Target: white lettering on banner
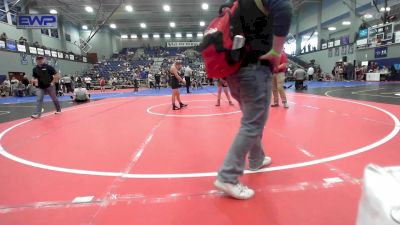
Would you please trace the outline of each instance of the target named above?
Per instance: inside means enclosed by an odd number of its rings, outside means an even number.
[[[192,47],[199,46],[200,44],[200,42],[167,42],[167,46],[168,48],[179,47]]]

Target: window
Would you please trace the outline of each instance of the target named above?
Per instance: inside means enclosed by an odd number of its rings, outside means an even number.
[[[312,33],[314,34],[310,37],[311,34],[306,34],[302,36],[301,48],[303,52],[308,52],[313,51],[313,49],[318,47],[318,34]]]
[[[4,22],[7,23],[7,15],[5,10],[0,9],[0,22]]]
[[[49,34],[49,29],[41,29],[41,33],[48,36]]]
[[[0,11],[6,12],[5,11],[5,7],[4,0],[0,0]]]
[[[15,14],[11,14],[11,16],[12,24],[16,26],[17,24],[17,16]]]
[[[59,36],[58,29],[50,29],[50,33],[51,35],[50,36],[55,38],[59,38]]]
[[[66,41],[71,42],[71,36],[69,34],[65,34],[65,37]]]
[[[4,0],[0,0],[0,22],[4,22],[7,23],[7,16],[5,8]]]

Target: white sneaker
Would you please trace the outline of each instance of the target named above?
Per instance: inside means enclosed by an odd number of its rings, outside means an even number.
[[[40,115],[36,114],[32,115],[31,114],[31,118],[36,119],[40,118]]]
[[[61,111],[57,111],[53,114],[61,114]]]
[[[228,183],[224,183],[218,180],[217,179],[214,183],[215,187],[224,192],[230,196],[237,199],[241,200],[245,200],[249,199],[253,197],[255,193],[254,190],[251,189],[244,185],[240,183],[234,184]]]
[[[249,168],[250,171],[257,171],[265,167],[270,165],[272,162],[272,158],[268,156],[266,156],[263,161],[262,165],[257,168]]]
[[[284,108],[289,108],[289,107],[288,103],[283,103]]]

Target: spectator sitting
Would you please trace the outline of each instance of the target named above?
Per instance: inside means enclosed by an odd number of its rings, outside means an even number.
[[[25,45],[25,44],[27,41],[27,39],[22,36],[21,36],[19,40],[19,44],[21,45]]]
[[[86,102],[90,100],[90,93],[89,95],[87,89],[82,87],[82,84],[78,84],[77,88],[74,89],[74,92],[72,97],[71,95],[71,99],[76,102]]]
[[[5,41],[7,40],[7,36],[5,32],[3,32],[0,36],[0,40]]]
[[[36,88],[33,82],[34,81],[30,81],[30,82],[26,87],[25,92],[25,96],[35,96],[36,94]]]
[[[15,92],[15,96],[18,97],[24,97],[25,90],[25,86],[20,80],[20,83],[19,81]]]
[[[38,42],[37,41],[33,43],[33,46],[37,48],[40,48],[40,46]]]
[[[12,77],[10,81],[10,91],[11,95],[15,95],[15,91],[18,87],[19,81],[14,77]]]
[[[9,96],[10,96],[10,91],[11,85],[9,80],[7,79],[1,84],[0,89],[0,93],[2,97]]]
[[[30,82],[26,75],[25,75],[22,80],[22,83],[26,86],[28,86]]]

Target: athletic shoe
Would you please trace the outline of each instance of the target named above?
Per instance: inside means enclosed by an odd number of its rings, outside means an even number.
[[[255,193],[254,190],[251,189],[244,185],[240,183],[234,184],[228,183],[224,183],[218,180],[217,179],[214,183],[214,186],[218,189],[224,192],[230,196],[236,199],[242,200],[246,200],[251,198],[253,197]]]
[[[270,165],[272,162],[272,158],[267,156],[266,156],[263,161],[262,165],[257,168],[249,168],[250,171],[257,171],[265,167]]]
[[[279,107],[279,104],[277,103],[273,104],[272,103],[271,107]]]
[[[60,111],[57,111],[53,114],[61,114],[61,109]]]
[[[288,103],[283,103],[284,108],[289,108],[289,107]]]
[[[186,104],[180,103],[180,108],[183,108],[189,106]]]
[[[32,117],[30,118],[36,119],[40,118],[40,115],[36,114],[34,114],[30,116]]]
[[[174,110],[180,110],[182,108],[178,108],[176,105],[173,105],[172,108]]]
[[[219,107],[220,105],[220,101],[218,100],[216,105],[214,106]]]

